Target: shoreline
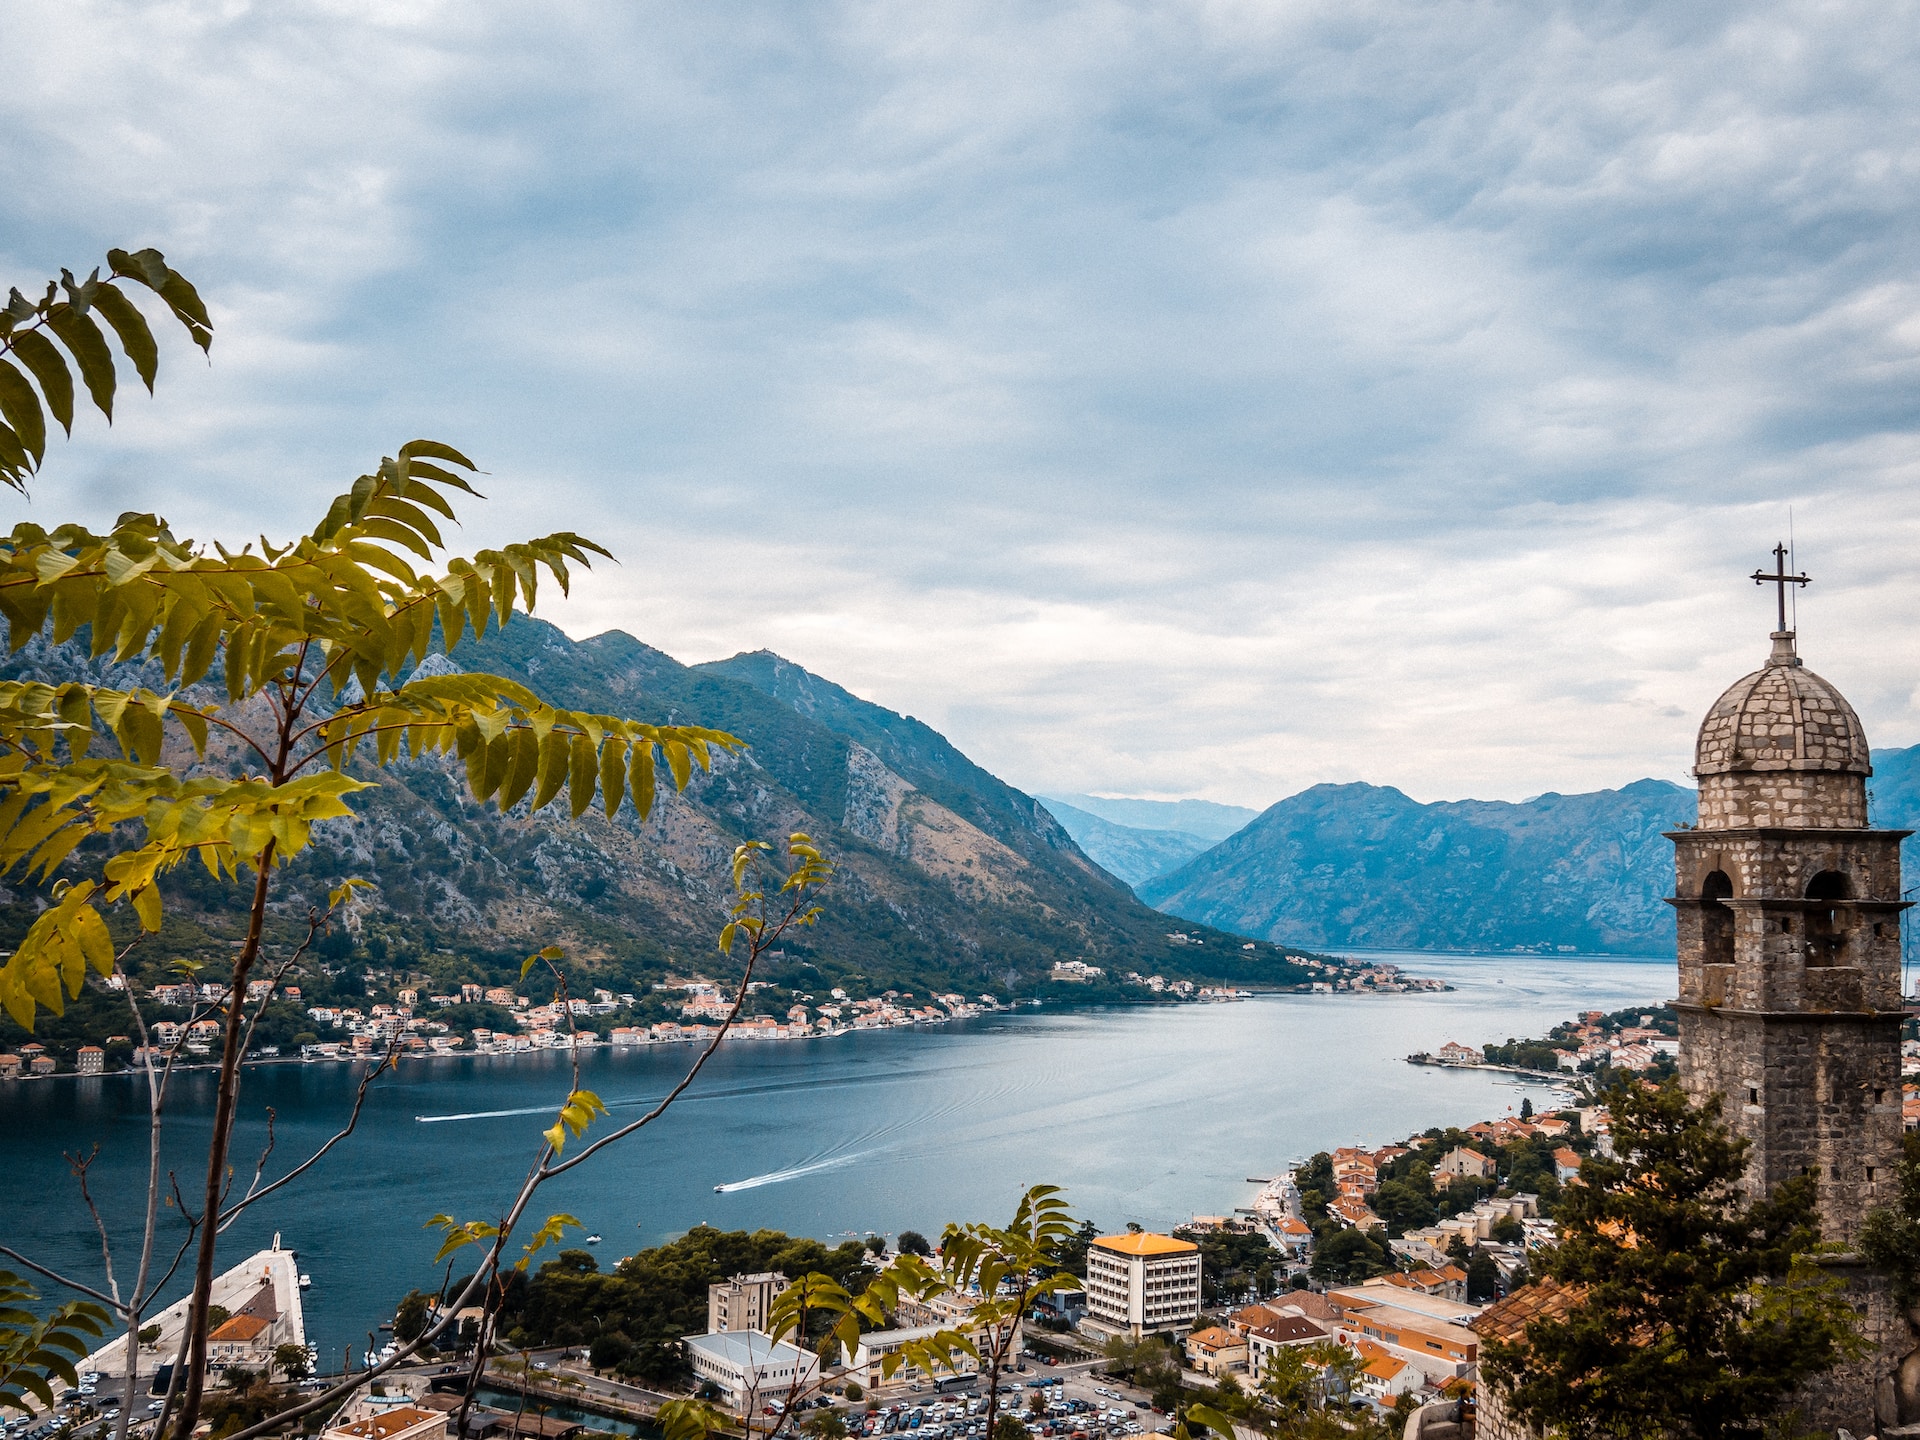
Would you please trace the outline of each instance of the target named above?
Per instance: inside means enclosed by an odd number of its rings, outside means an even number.
[[[1350,996],[1394,998],[1455,992],[1452,984],[1435,987],[1322,991],[1302,987],[1243,989],[1238,993],[1185,998],[1159,996],[1098,998],[1062,997],[1019,1001],[973,1014],[880,1025],[849,1026],[807,1035],[766,1036],[739,1030],[730,1031],[727,1039],[758,1044],[835,1040],[851,1035],[946,1027],[957,1022],[1012,1015],[1028,1009],[1169,1009],[1237,1003],[1262,997],[1287,996],[1315,999]],[[619,1044],[595,1034],[591,1043],[479,1049],[404,1051],[394,1057],[395,1063],[428,1060],[513,1060],[549,1054],[566,1055],[577,1051],[649,1051],[657,1048],[705,1044],[712,1036],[678,1036]],[[242,1059],[242,1069],[279,1065],[379,1063],[379,1053],[260,1055]],[[3,1087],[15,1083],[143,1078],[145,1071],[131,1066],[117,1070],[86,1073],[70,1070],[38,1075],[22,1073],[0,1078],[0,1098],[9,1092]],[[217,1072],[218,1060],[175,1062],[174,1073]]]

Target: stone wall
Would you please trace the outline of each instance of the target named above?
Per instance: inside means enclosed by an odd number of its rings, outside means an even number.
[[[1699,824],[1701,829],[1735,829],[1764,826],[1861,829],[1868,825],[1866,787],[1862,776],[1843,773],[1791,771],[1702,775],[1699,779]]]
[[[1681,1006],[1680,1076],[1690,1099],[1699,1104],[1718,1094],[1729,1127],[1753,1143],[1743,1187],[1755,1198],[1802,1173],[1816,1178],[1823,1239],[1850,1245],[1868,1209],[1891,1203],[1898,1192],[1897,1168],[1902,1152],[1897,1015],[1816,1016],[1769,1015],[1685,1005]]]

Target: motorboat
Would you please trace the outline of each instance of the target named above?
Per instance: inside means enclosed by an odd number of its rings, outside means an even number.
[[[298,1276],[298,1287],[303,1290],[310,1289],[312,1285],[312,1279],[309,1273],[300,1273]]]
[[[585,1236],[584,1243],[588,1245],[596,1245],[602,1242],[602,1236],[596,1233]]]

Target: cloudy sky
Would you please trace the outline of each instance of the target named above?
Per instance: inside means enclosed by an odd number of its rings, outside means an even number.
[[[0,282],[28,287],[118,245],[156,245],[202,288],[219,326],[210,367],[170,335],[157,398],[128,398],[112,433],[92,417],[11,516],[104,518],[152,507],[195,536],[297,533],[367,464],[416,434],[458,443],[491,473],[464,546],[570,527],[617,552],[548,616],[579,637],[617,626],[690,662],[764,646],[940,730],[1023,788],[1269,803],[1315,781],[1369,779],[1426,799],[1580,790],[1687,772],[1693,728],[1718,691],[1764,655],[1772,599],[1745,579],[1791,523],[1814,585],[1800,603],[1802,652],[1851,696],[1878,746],[1920,743],[1920,98],[1920,5],[1883,0],[1794,4],[1179,3],[485,3],[9,0],[0,119]]]

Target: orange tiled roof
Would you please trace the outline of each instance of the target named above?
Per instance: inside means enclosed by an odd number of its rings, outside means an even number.
[[[248,1342],[257,1338],[268,1329],[268,1321],[257,1316],[241,1314],[232,1316],[209,1334],[208,1340],[219,1342]]]
[[[1549,1278],[1542,1278],[1521,1288],[1489,1307],[1468,1323],[1468,1328],[1484,1339],[1510,1343],[1523,1339],[1527,1323],[1538,1317],[1562,1319],[1581,1303],[1586,1292],[1583,1287],[1563,1285]]]
[[[1271,1307],[1283,1311],[1294,1310],[1308,1318],[1319,1320],[1329,1320],[1338,1318],[1340,1312],[1323,1295],[1307,1290],[1291,1291],[1276,1298]]]
[[[1241,1343],[1240,1338],[1222,1327],[1214,1326],[1188,1335],[1187,1339],[1188,1343],[1211,1349],[1230,1347]]]

